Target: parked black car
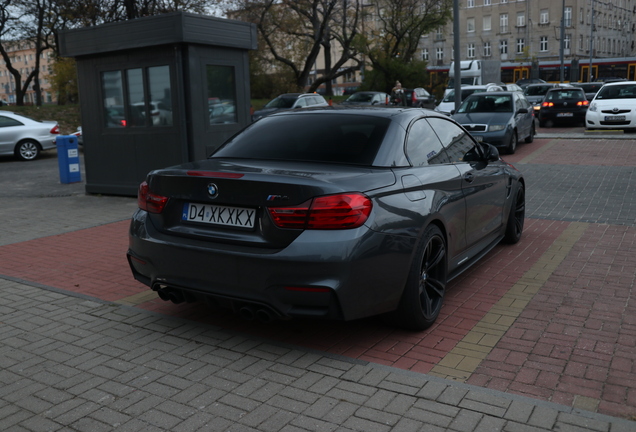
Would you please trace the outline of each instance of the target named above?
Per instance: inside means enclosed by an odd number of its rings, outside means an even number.
[[[582,88],[578,87],[571,87],[567,88],[561,87],[550,89],[546,94],[540,108],[538,117],[540,126],[543,127],[558,123],[570,123],[585,124],[585,115],[590,104]]]
[[[587,101],[592,101],[596,94],[605,83],[603,82],[588,82],[584,83],[572,83],[573,86],[582,88],[586,95]]]
[[[393,105],[423,108],[434,109],[437,103],[437,99],[423,88],[416,88],[414,89],[403,89],[399,99],[394,98]]]
[[[525,182],[520,172],[501,160],[495,146],[476,142],[462,127],[446,116],[428,110],[385,108],[336,108],[285,111],[261,119],[238,133],[207,159],[151,172],[139,188],[139,208],[131,220],[128,259],[134,278],[154,289],[162,299],[176,302],[204,300],[234,309],[245,319],[271,320],[298,317],[350,320],[381,314],[392,324],[414,330],[426,329],[434,322],[441,310],[447,282],[460,274],[502,240],[515,244],[522,235],[525,211]]]

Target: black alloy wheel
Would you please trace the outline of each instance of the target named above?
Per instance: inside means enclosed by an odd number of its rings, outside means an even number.
[[[386,316],[388,323],[410,330],[421,331],[431,326],[437,318],[441,310],[447,281],[447,255],[445,239],[440,229],[434,225],[430,225],[425,231],[418,251],[413,262],[401,300],[397,310]]]
[[[515,244],[520,240],[524,226],[525,216],[525,190],[523,184],[519,184],[515,199],[511,206],[504,237],[504,242],[510,244]]]

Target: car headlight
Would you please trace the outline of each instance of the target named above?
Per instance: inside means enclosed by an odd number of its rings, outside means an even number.
[[[592,103],[589,107],[588,110],[594,112],[598,111],[597,110],[597,105],[596,103]]]
[[[488,129],[489,132],[501,131],[502,130],[507,126],[504,125],[490,125]]]

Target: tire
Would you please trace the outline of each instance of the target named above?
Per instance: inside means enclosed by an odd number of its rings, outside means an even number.
[[[436,225],[431,225],[426,228],[417,252],[411,266],[405,287],[397,310],[386,315],[386,321],[393,325],[406,329],[417,331],[425,330],[433,324],[441,311],[447,280],[447,255],[445,239],[440,229]]]
[[[40,151],[40,147],[39,143],[33,140],[25,140],[18,143],[15,149],[15,154],[17,158],[24,161],[28,161],[36,159],[39,155]]]
[[[531,143],[534,141],[534,137],[536,132],[535,130],[534,119],[531,127],[530,135],[529,136],[525,138],[525,143]]]
[[[510,210],[504,235],[503,242],[510,244],[516,244],[521,238],[523,230],[525,218],[525,190],[524,185],[520,183],[517,190],[514,201],[512,203]]]
[[[515,130],[512,135],[509,143],[506,149],[507,154],[514,154],[516,150],[518,140],[517,131]]]

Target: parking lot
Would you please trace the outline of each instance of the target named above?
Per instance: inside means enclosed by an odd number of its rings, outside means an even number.
[[[129,317],[142,326],[144,337],[185,348],[170,339],[183,336],[172,331],[186,324],[192,335],[215,331],[231,335],[227,339],[201,342],[196,336],[185,336],[194,343],[213,344],[235,353],[245,352],[265,341],[274,353],[291,349],[338,359],[340,365],[380,365],[392,371],[406,371],[405,386],[432,378],[434,383],[460,383],[486,390],[488,408],[470,410],[484,417],[506,419],[493,413],[501,398],[514,395],[548,403],[555,412],[582,413],[585,421],[571,420],[563,430],[636,430],[636,391],[636,304],[633,296],[636,262],[636,143],[631,135],[585,134],[581,128],[541,128],[533,144],[519,144],[516,154],[503,157],[523,172],[527,181],[526,227],[520,243],[498,246],[476,265],[450,284],[440,318],[430,330],[414,333],[387,327],[377,317],[353,322],[281,321],[267,324],[242,320],[232,313],[199,304],[176,305],[162,301],[154,293],[132,279],[126,260],[128,219],[136,207],[136,198],[86,195],[82,183],[60,184],[55,153],[50,151],[41,159],[26,163],[0,158],[0,196],[3,225],[0,229],[0,288],[10,305],[1,307],[8,332],[0,349],[0,364],[8,374],[0,379],[6,390],[0,392],[0,426],[4,409],[11,419],[23,411],[41,415],[57,425],[68,424],[48,412],[63,402],[41,396],[42,388],[30,395],[30,402],[47,406],[43,411],[15,401],[7,389],[40,372],[50,360],[73,365],[61,340],[54,337],[52,307],[41,301],[36,308],[49,314],[44,319],[31,311],[28,325],[18,323],[17,309],[31,304],[19,297],[19,286],[28,287],[30,303],[45,298],[79,299],[70,309],[86,315],[88,304],[110,305],[95,316],[100,326],[113,313]],[[92,400],[96,408],[86,415],[94,422],[110,423],[94,413],[106,407],[129,423],[136,415]],[[171,368],[147,364],[150,381],[175,389],[180,384],[164,382],[161,372]],[[557,420],[532,420],[532,411],[518,423],[556,431]],[[43,325],[54,342],[30,340],[27,330]],[[84,318],[73,325],[66,321],[62,332],[73,334],[95,326]],[[180,319],[175,328],[143,326],[161,316]],[[131,340],[133,333],[121,324],[109,330],[109,337]],[[26,346],[43,359],[37,363],[14,353]],[[346,372],[334,374],[324,362],[315,371],[339,378]],[[289,421],[290,430],[320,430]],[[86,360],[102,366],[97,357],[81,352]],[[247,429],[267,431],[263,420]],[[365,418],[381,431],[382,420]],[[104,393],[117,403],[117,393],[101,389]],[[169,394],[158,390],[163,401],[174,401]],[[366,430],[359,423],[342,430]],[[147,363],[162,362],[162,356],[147,359]],[[281,360],[272,354],[266,361],[276,363]],[[446,429],[459,414],[457,410],[450,417]],[[168,429],[169,421],[154,426]],[[17,419],[10,427],[25,426]],[[118,370],[111,358],[109,369]],[[120,358],[128,358],[123,346]],[[57,362],[57,374],[65,374]]]

